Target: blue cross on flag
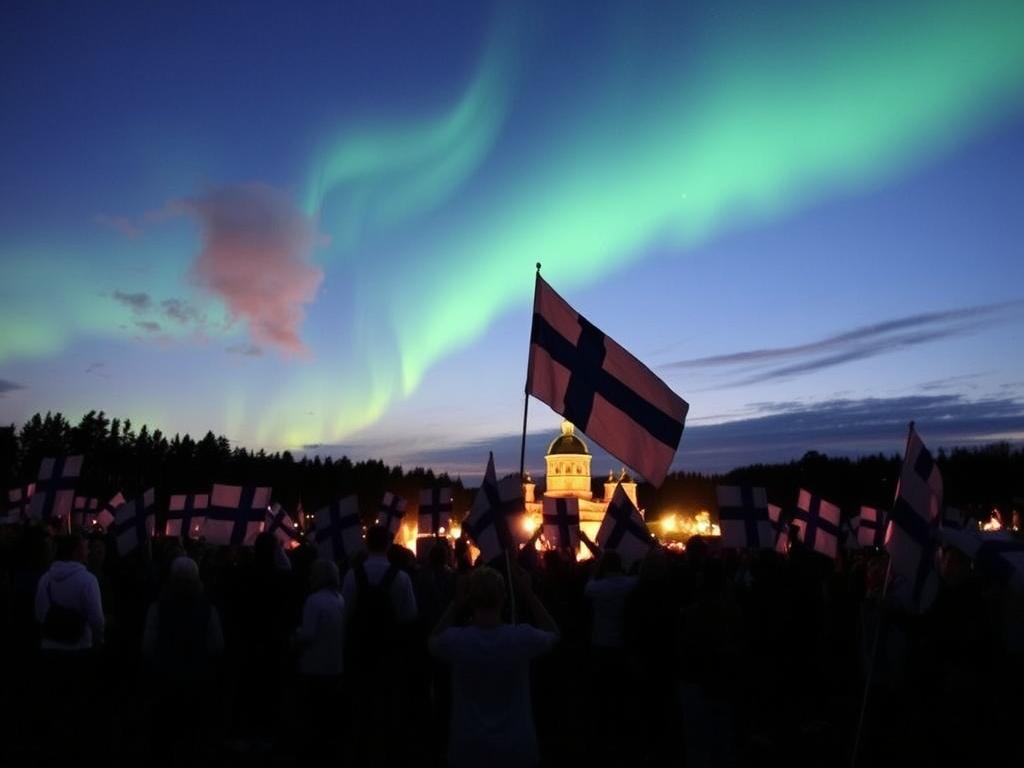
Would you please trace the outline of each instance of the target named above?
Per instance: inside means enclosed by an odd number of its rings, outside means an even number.
[[[216,484],[212,487],[203,533],[209,543],[222,545],[251,546],[262,531],[271,494],[271,487],[239,486]]]
[[[719,519],[723,546],[735,548],[772,548],[775,543],[775,536],[768,513],[768,504],[765,489],[760,487],[736,486],[719,486],[716,491],[718,504]]]
[[[611,454],[639,472],[653,485],[659,486],[667,473],[679,445],[689,405],[636,358],[579,314],[537,274],[535,288],[534,309],[526,392],[550,406]]]
[[[579,499],[574,497],[562,498],[556,498],[544,497],[543,502],[543,534],[547,541],[559,549],[565,549],[574,553],[579,549],[580,528]]]
[[[354,494],[334,502],[316,512],[314,519],[314,537],[320,559],[337,560],[345,556],[350,559],[364,548],[362,524],[359,512],[357,498]]]
[[[116,511],[113,527],[118,553],[123,556],[128,554],[149,541],[154,534],[155,516],[154,512],[155,490],[151,488],[143,494],[129,502],[121,505]]]
[[[521,521],[525,508],[522,484],[518,477],[509,477],[497,480],[492,453],[488,462],[483,481],[475,497],[469,514],[464,523],[464,528],[480,550],[485,562],[489,562],[509,550],[514,551],[521,539]]]
[[[797,508],[794,514],[794,523],[798,531],[797,538],[808,548],[834,559],[836,558],[838,544],[840,516],[839,507],[801,488],[798,498]]]
[[[177,494],[170,497],[165,525],[165,535],[169,537],[190,538],[199,538],[202,532],[206,511],[209,506],[209,494]]]
[[[73,506],[72,525],[76,527],[88,530],[94,527],[98,513],[99,499],[94,497],[75,496]]]
[[[278,503],[274,503],[271,508],[267,511],[266,530],[274,535],[283,548],[287,549],[297,547],[300,543],[301,537],[296,523],[284,508]]]
[[[126,502],[123,493],[119,492],[113,497],[101,508],[97,511],[96,521],[99,526],[105,530],[109,529],[115,522],[117,510],[121,508]]]
[[[382,500],[374,522],[378,525],[384,526],[391,535],[392,539],[397,535],[403,521],[407,506],[406,500],[400,496],[391,492],[386,492]]]
[[[775,538],[774,547],[775,551],[781,554],[787,554],[789,547],[789,523],[780,506],[775,505],[768,503],[768,515],[773,528],[773,535]]]
[[[616,488],[596,536],[596,543],[603,550],[617,551],[627,569],[634,562],[645,557],[655,544],[655,540],[648,529],[643,518],[620,483]]]
[[[857,539],[861,547],[867,547],[881,548],[884,544],[887,516],[887,510],[866,506],[860,506]]]
[[[29,517],[34,520],[48,521],[51,517],[63,519],[68,524],[72,510],[76,484],[82,470],[83,458],[80,454],[66,457],[44,458],[41,462],[35,492],[32,497],[29,510]]]
[[[452,495],[451,488],[446,486],[441,488],[421,489],[419,497],[418,528],[419,534],[436,534],[450,528],[453,509]]]

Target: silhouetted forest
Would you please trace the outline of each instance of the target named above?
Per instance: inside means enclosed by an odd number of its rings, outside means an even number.
[[[419,489],[442,484],[452,485],[457,511],[467,510],[472,500],[472,489],[464,487],[460,479],[419,467],[408,470],[376,460],[351,461],[347,458],[295,457],[288,451],[269,453],[232,446],[226,437],[209,432],[197,441],[187,434],[170,437],[145,425],[136,429],[129,419],[108,418],[105,413],[90,411],[74,426],[60,413],[37,414],[21,427],[0,428],[0,489],[32,481],[44,456],[80,454],[87,456],[77,494],[105,499],[121,490],[128,496],[152,486],[162,495],[161,505],[170,493],[203,492],[214,482],[267,485],[274,488],[274,499],[291,510],[300,502],[310,512],[341,496],[356,492],[364,514],[373,514],[385,490],[396,492],[415,502]],[[659,489],[641,483],[638,493],[641,506],[655,513],[668,508],[690,511],[703,508],[715,511],[715,484],[747,484],[766,487],[771,501],[784,506],[792,504],[802,486],[851,511],[863,504],[889,508],[894,496],[901,455],[873,455],[854,459],[827,456],[813,451],[790,463],[741,467],[721,476],[692,473],[672,473]],[[1001,443],[970,449],[937,450],[937,458],[944,480],[946,504],[985,518],[993,507],[1008,509],[1024,497],[1024,450]],[[603,496],[603,477],[594,478],[594,495]]]

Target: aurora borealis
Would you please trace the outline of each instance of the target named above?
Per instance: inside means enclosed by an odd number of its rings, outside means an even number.
[[[330,445],[410,463],[440,448],[515,433],[521,408],[534,262],[571,302],[644,360],[692,403],[691,423],[721,423],[844,399],[883,399],[939,391],[984,402],[1018,403],[1024,393],[1021,331],[1024,139],[1024,7],[1019,2],[791,3],[453,4],[236,5],[93,10],[23,4],[0,38],[5,119],[0,144],[6,179],[0,191],[0,419],[19,422],[37,410],[107,410],[176,431],[222,431],[239,444],[272,449]],[[747,351],[781,349],[779,367],[764,370]],[[537,405],[530,426],[550,430],[556,418]],[[731,355],[733,366],[703,365],[701,359]],[[687,464],[685,434],[677,464]],[[900,331],[870,330],[891,321]]]

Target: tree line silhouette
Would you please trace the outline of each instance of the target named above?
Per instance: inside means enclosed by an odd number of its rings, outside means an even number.
[[[213,482],[273,486],[274,499],[291,511],[300,503],[311,512],[344,495],[356,493],[364,514],[373,514],[385,491],[395,492],[415,502],[420,488],[451,485],[457,511],[468,510],[474,491],[460,480],[421,466],[408,470],[373,459],[354,462],[347,457],[294,456],[289,450],[271,453],[232,445],[227,438],[209,431],[197,441],[188,434],[169,436],[144,424],[136,430],[130,419],[109,418],[103,411],[88,411],[74,427],[60,412],[33,415],[19,430],[13,425],[0,429],[0,490],[34,481],[41,459],[47,456],[83,454],[86,459],[76,493],[105,499],[121,490],[127,497],[153,486],[162,495],[208,491]],[[886,508],[891,507],[902,458],[898,453],[869,455],[858,458],[832,457],[811,450],[798,460],[780,464],[758,464],[735,469],[722,475],[682,472],[672,473],[659,489],[643,483],[637,488],[639,505],[655,514],[664,509],[715,510],[715,486],[722,483],[764,486],[774,503],[793,504],[798,488],[805,487],[850,511],[864,504]],[[936,457],[945,483],[945,503],[986,518],[991,508],[1009,509],[1024,498],[1024,449],[1003,442],[974,448],[938,449]],[[603,477],[593,478],[595,498],[603,497]]]

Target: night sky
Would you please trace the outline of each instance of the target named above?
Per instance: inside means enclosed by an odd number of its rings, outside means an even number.
[[[812,448],[837,453],[898,452],[911,417],[930,446],[1024,438],[1024,3],[1012,2],[706,3],[391,3],[338,3],[7,3],[0,47],[0,421],[19,424],[36,411],[61,410],[74,421],[90,408],[194,436],[211,429],[246,447],[349,454],[479,475],[493,447],[501,470],[517,466],[535,265],[580,312],[644,361],[692,405],[675,466],[702,470],[795,457]],[[539,471],[544,440],[558,429],[558,417],[536,400],[531,405],[531,468]]]

